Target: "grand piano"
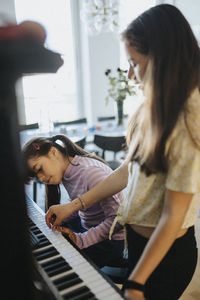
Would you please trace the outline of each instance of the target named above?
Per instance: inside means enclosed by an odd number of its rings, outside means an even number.
[[[7,300],[15,299],[26,300],[60,300],[69,299],[73,300],[84,299],[100,299],[104,300],[115,299],[123,299],[119,289],[84,257],[79,252],[76,248],[59,233],[54,233],[46,226],[43,212],[29,197],[25,197],[23,178],[24,178],[24,170],[20,152],[20,146],[15,86],[16,81],[24,74],[56,72],[63,62],[59,54],[44,48],[44,41],[39,40],[33,32],[16,25],[0,27],[0,161],[1,213],[1,226],[0,230],[1,242],[1,296]]]

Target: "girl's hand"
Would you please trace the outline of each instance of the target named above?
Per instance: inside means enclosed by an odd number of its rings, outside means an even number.
[[[130,300],[145,300],[146,298],[144,296],[143,292],[136,290],[130,289],[126,289],[125,292],[124,297],[125,295],[125,299]]]
[[[75,236],[74,232],[67,228],[62,226],[55,226],[55,230],[56,230],[63,233],[69,237],[73,243],[76,243],[76,234]]]
[[[50,207],[45,216],[46,223],[48,227],[54,231],[56,226],[60,225],[64,219],[68,218],[74,211],[72,203],[70,201],[70,203],[59,205],[54,205]]]

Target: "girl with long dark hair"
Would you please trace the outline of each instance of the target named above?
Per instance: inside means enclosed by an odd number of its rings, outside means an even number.
[[[122,202],[123,198],[123,194],[119,193],[113,196],[108,197],[86,209],[80,195],[86,192],[107,177],[112,171],[104,160],[92,153],[89,153],[74,143],[64,135],[58,135],[51,137],[37,137],[32,139],[25,144],[22,151],[22,156],[27,170],[25,182],[29,182],[31,179],[36,178],[41,182],[46,184],[48,202],[47,207],[53,207],[52,205],[59,202],[60,193],[58,187],[61,182],[69,194],[70,199],[78,198],[82,208],[78,213],[65,220],[62,226],[57,226],[56,230],[62,232],[70,238],[78,248],[92,260],[97,266],[102,267],[114,259],[119,259],[123,257],[124,239],[122,227],[118,226],[113,236],[113,240],[109,240],[109,234],[110,228],[115,217],[119,206]],[[59,207],[61,211],[65,205],[61,204]]]
[[[97,186],[81,196],[86,207],[127,187],[127,195],[119,210],[112,229],[117,221],[125,227],[126,239],[128,246],[129,276],[124,286],[125,298],[130,300],[172,300],[179,299],[191,280],[195,270],[197,261],[197,250],[194,230],[194,226],[198,218],[198,212],[200,205],[200,97],[199,89],[200,85],[200,51],[193,33],[186,19],[175,6],[164,4],[150,8],[133,21],[123,33],[123,37],[130,65],[128,76],[140,83],[144,93],[144,101],[132,118],[128,128],[127,141],[129,148],[127,158],[123,165]],[[62,216],[55,206],[45,217],[48,227],[55,226],[61,222]],[[67,216],[81,208],[78,199],[74,199],[71,203],[64,208],[63,215]],[[56,214],[56,219],[53,224],[52,214]]]

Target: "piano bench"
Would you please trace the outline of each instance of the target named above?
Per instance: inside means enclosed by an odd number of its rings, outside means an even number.
[[[106,275],[115,283],[119,284],[123,284],[126,279],[127,279],[128,273],[128,260],[124,258],[120,259],[122,260],[118,259],[114,260],[109,263],[108,265],[101,268],[101,271]]]

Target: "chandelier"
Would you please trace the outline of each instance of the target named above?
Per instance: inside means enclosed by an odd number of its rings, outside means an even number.
[[[83,0],[83,6],[81,12],[81,20],[85,23],[87,31],[89,35],[97,35],[101,33],[108,32],[118,32],[119,26],[119,8],[120,0]]]

